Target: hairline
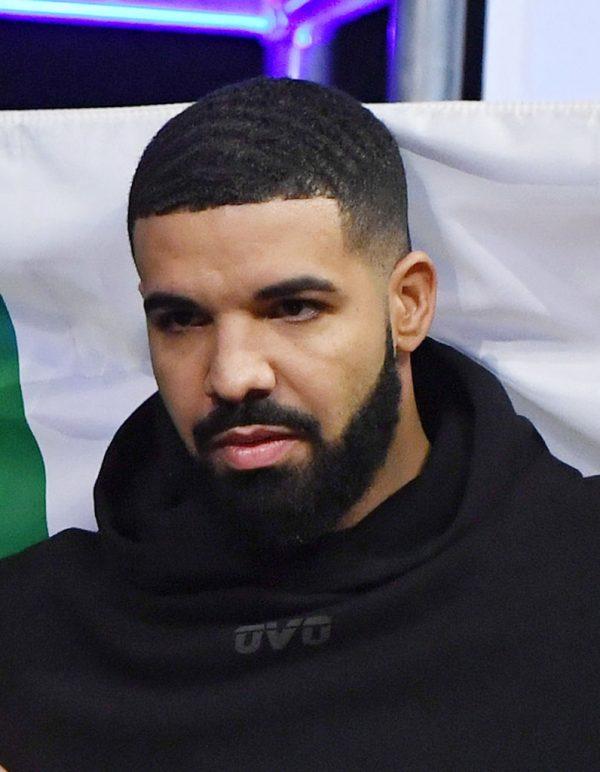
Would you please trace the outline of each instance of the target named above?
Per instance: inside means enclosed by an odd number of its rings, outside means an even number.
[[[137,217],[128,229],[130,248],[134,264],[139,273],[134,247],[135,226],[140,220],[180,213],[198,213],[222,208],[226,206],[245,206],[253,204],[261,204],[276,201],[308,201],[318,199],[332,200],[336,203],[339,215],[344,249],[350,254],[366,261],[379,273],[389,273],[396,263],[410,252],[409,238],[407,233],[402,243],[395,248],[390,242],[393,236],[391,229],[385,232],[380,231],[380,236],[372,238],[367,246],[362,245],[358,240],[359,234],[351,232],[357,228],[351,211],[341,205],[340,199],[332,195],[320,193],[316,195],[287,197],[277,195],[259,202],[250,201],[241,203],[223,204],[198,208],[187,206],[181,206],[163,211]]]

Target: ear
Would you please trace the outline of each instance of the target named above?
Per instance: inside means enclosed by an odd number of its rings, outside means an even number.
[[[388,286],[389,317],[396,351],[409,353],[415,350],[427,335],[432,322],[435,310],[437,290],[437,273],[433,262],[424,251],[412,251],[398,262],[390,275]]]

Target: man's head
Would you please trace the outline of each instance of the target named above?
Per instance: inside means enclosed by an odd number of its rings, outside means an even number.
[[[425,442],[414,406],[408,354],[425,338],[433,312],[436,276],[427,255],[409,252],[404,172],[396,144],[386,128],[367,110],[345,94],[302,81],[257,79],[212,93],[168,122],[147,147],[132,183],[129,210],[129,232],[146,310],[152,363],[161,395],[180,436],[197,462],[205,497],[238,523],[260,548],[281,549],[309,541],[358,517],[403,484]]]
[[[140,217],[177,211],[202,211],[220,206],[267,202],[278,198],[287,200],[325,197],[337,201],[347,246],[369,255],[378,266],[385,255],[385,269],[410,251],[404,169],[398,148],[390,132],[374,115],[348,94],[303,80],[257,78],[213,91],[168,122],[147,146],[133,180],[129,201],[128,228],[132,249],[134,223]]]

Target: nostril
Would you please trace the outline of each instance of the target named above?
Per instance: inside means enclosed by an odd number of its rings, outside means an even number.
[[[257,389],[255,388],[243,393],[240,398],[236,398],[229,396],[223,396],[215,393],[213,396],[213,400],[215,407],[232,408],[240,404],[240,403],[261,401],[267,399],[271,396],[271,391],[266,389]]]
[[[264,389],[254,388],[247,391],[246,399],[249,400],[255,401],[269,397],[271,393],[271,389]]]

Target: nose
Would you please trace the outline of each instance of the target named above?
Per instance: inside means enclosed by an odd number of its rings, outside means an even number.
[[[249,325],[237,324],[228,324],[215,329],[211,356],[205,382],[205,393],[213,399],[231,402],[241,402],[249,397],[266,397],[272,392],[276,384],[275,374],[265,352],[261,348],[260,336]]]

